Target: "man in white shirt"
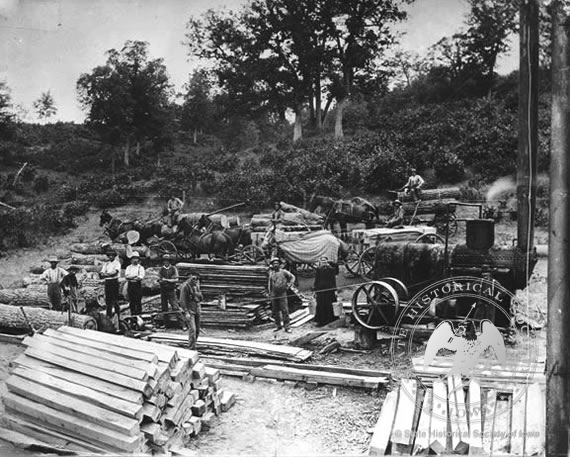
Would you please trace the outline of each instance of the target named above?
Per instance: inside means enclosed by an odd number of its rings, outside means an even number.
[[[169,199],[167,203],[168,219],[168,227],[172,227],[178,223],[178,218],[184,204],[182,200],[172,195],[170,199]]]
[[[46,282],[48,287],[47,294],[51,305],[50,309],[58,310],[58,311],[62,309],[62,295],[60,287],[60,284],[64,277],[68,274],[66,270],[57,266],[58,262],[57,256],[49,259],[50,267],[43,272],[40,278]]]
[[[421,176],[416,173],[416,169],[413,168],[411,171],[411,175],[403,189],[406,195],[411,194],[414,200],[417,201],[421,199],[421,188],[425,182]]]
[[[106,252],[108,257],[108,261],[104,263],[100,273],[100,278],[105,280],[105,291],[106,313],[109,318],[113,318],[113,310],[119,319],[120,315],[120,308],[118,299],[119,297],[119,277],[121,269],[121,264],[115,251],[111,249]]]
[[[140,263],[140,257],[139,253],[135,251],[132,255],[131,260],[131,264],[126,268],[125,277],[128,283],[127,290],[130,308],[130,312],[132,316],[142,314],[142,307],[141,303],[142,297],[142,281],[145,275],[145,269]]]

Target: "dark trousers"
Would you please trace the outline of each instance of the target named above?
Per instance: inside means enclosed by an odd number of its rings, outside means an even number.
[[[279,294],[271,295],[272,312],[276,325],[279,329],[282,325],[282,321],[285,328],[289,328],[290,319],[288,306],[288,302],[286,292]]]
[[[161,289],[161,309],[163,313],[169,312],[169,303],[173,311],[179,311],[176,315],[178,321],[181,327],[184,327],[186,323],[185,319],[177,300],[176,293],[175,289],[170,290],[166,289]],[[164,321],[166,321],[166,316],[163,316]]]
[[[142,297],[142,285],[140,281],[129,281],[127,291],[129,301],[130,311],[131,315],[138,315],[142,314],[142,307],[141,303]]]
[[[106,313],[108,317],[113,317],[113,312],[120,317],[119,294],[119,284],[118,279],[110,279],[105,281],[105,293]]]
[[[188,334],[189,338],[188,343],[190,349],[195,350],[196,348],[196,344],[200,331],[200,313],[189,312],[187,314]]]
[[[48,297],[51,304],[52,309],[58,311],[62,309],[62,293],[60,287],[58,283],[49,283],[47,291]]]

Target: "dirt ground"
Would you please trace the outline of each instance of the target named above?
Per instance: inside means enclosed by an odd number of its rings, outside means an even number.
[[[202,455],[264,455],[287,456],[332,455],[361,455],[366,453],[372,430],[377,420],[386,392],[394,386],[389,385],[377,392],[350,388],[323,386],[311,391],[292,382],[277,382],[259,379],[252,383],[236,378],[224,377],[224,388],[237,394],[237,402],[231,410],[217,418],[212,427],[190,443],[189,448],[196,450]],[[42,247],[22,250],[0,260],[0,283],[5,287],[18,286],[31,265],[59,252],[64,252],[70,243],[96,240],[102,234],[98,224],[98,213],[90,213],[79,221],[79,227],[65,236],[51,239]],[[324,355],[317,355],[319,349],[335,338],[345,348],[352,348],[354,333],[352,328],[340,327],[309,343],[305,348],[316,350],[312,362],[374,369],[391,368],[387,346],[359,352],[340,351]],[[275,333],[270,329],[241,331],[206,329],[207,335],[263,341],[284,344],[314,329],[310,322],[288,334],[281,332]],[[546,313],[546,259],[542,258],[536,267],[530,285],[522,294],[532,306],[537,306]],[[10,363],[24,350],[19,346],[0,343],[0,394],[5,391],[4,381],[8,377]],[[341,273],[338,280],[341,298],[349,299],[357,281]],[[496,240],[508,244],[516,232],[516,225],[510,223],[497,226]],[[534,336],[534,343],[543,358],[545,353],[546,332],[544,328]],[[0,456],[15,455],[15,450],[0,441]],[[311,280],[303,280],[300,285],[300,291],[310,297]],[[539,230],[535,240],[542,245],[546,240],[545,232]],[[509,357],[516,357],[521,348],[509,348]],[[127,216],[134,209],[126,207],[116,213]],[[461,229],[456,237],[463,236]]]

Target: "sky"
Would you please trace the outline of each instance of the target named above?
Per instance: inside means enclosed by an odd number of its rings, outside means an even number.
[[[12,102],[32,112],[32,103],[44,92],[50,91],[54,98],[58,112],[55,120],[82,122],[86,118],[77,101],[76,82],[80,75],[106,62],[105,52],[112,48],[120,49],[127,40],[148,41],[151,58],[162,57],[176,89],[180,91],[197,63],[189,61],[182,43],[188,18],[194,15],[198,15],[211,8],[239,8],[245,0],[0,0],[0,80],[6,81],[11,91]],[[416,0],[414,4],[408,7],[409,19],[398,28],[404,35],[400,42],[404,49],[425,53],[429,47],[443,37],[453,34],[460,28],[467,8],[463,0]],[[500,61],[498,70],[503,73],[511,71],[518,66],[517,49]]]

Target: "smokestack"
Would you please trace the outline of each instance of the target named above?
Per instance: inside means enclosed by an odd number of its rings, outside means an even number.
[[[521,23],[520,32],[520,62],[519,85],[519,128],[517,174],[517,192],[518,214],[517,244],[519,249],[525,252],[531,251],[533,247],[535,210],[536,206],[536,174],[538,139],[538,9],[538,0],[525,0],[521,2],[520,19]],[[524,274],[529,274],[531,270],[530,257],[527,256],[527,263]]]

